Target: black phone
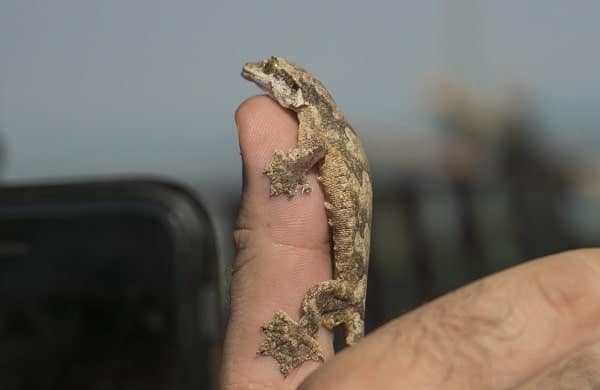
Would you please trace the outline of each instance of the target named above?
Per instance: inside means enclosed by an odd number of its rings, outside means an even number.
[[[221,325],[218,291],[217,262],[213,230],[205,209],[192,193],[179,185],[163,180],[125,179],[42,185],[21,185],[0,188],[0,389],[154,390],[179,389],[209,389],[214,387]]]

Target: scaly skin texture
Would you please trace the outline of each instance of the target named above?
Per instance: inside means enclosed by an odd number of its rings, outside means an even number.
[[[297,146],[286,153],[276,150],[264,173],[271,179],[270,192],[272,196],[283,194],[293,196],[298,192],[304,193],[311,191],[305,176],[309,169],[316,166],[319,172],[319,180],[325,195],[325,207],[331,232],[334,279],[322,282],[312,288],[306,293],[302,306],[303,315],[297,322],[284,312],[278,311],[272,320],[263,325],[265,340],[259,348],[259,354],[273,357],[279,364],[280,370],[285,377],[294,368],[308,360],[322,361],[323,357],[316,337],[321,325],[329,329],[344,325],[346,345],[354,345],[364,335],[364,318],[372,212],[372,189],[367,158],[360,141],[329,93],[319,80],[298,66],[279,57],[271,57],[263,61],[245,64],[241,75],[256,84],[271,95],[281,106],[296,112],[299,124]]]

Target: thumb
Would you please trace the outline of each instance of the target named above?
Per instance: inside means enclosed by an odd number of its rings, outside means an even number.
[[[269,182],[263,171],[275,149],[288,150],[296,144],[297,124],[295,117],[265,95],[247,99],[235,113],[243,165],[243,182],[242,201],[234,237],[237,251],[231,283],[230,315],[225,338],[222,371],[222,383],[224,389],[247,388],[295,388],[319,363],[307,362],[284,378],[278,369],[276,361],[269,357],[256,355],[264,336],[260,329],[261,325],[272,319],[276,311],[283,310],[296,320],[300,317],[300,308],[304,295],[309,288],[321,281],[331,279],[331,271],[328,226],[323,204],[324,200],[315,175],[309,175],[308,181],[314,190],[308,194],[298,194],[291,199],[286,196],[270,197],[269,192]],[[326,358],[333,356],[332,335],[323,330],[318,339]]]

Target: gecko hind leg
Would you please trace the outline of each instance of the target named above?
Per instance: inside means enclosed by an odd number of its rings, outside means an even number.
[[[345,329],[345,340],[347,345],[354,345],[364,334],[364,327],[363,314],[364,310],[363,295],[357,292],[362,286],[356,286],[346,281],[338,280],[329,280],[320,283],[310,289],[306,295],[303,304],[303,309],[307,318],[311,312],[320,318],[320,324],[328,329],[332,329],[337,326],[343,325]]]
[[[322,322],[324,326],[330,329],[340,325],[344,325],[345,335],[345,341],[346,345],[355,345],[364,335],[364,321],[360,312],[356,307],[351,307],[346,309],[337,311],[332,313],[326,313],[323,317]]]
[[[312,189],[306,180],[306,172],[316,164],[325,154],[326,150],[325,145],[317,142],[314,146],[301,148],[297,147],[292,149],[286,154],[280,151],[275,151],[271,159],[266,166],[264,172],[269,178],[271,183],[270,190],[270,195],[277,195],[285,193],[289,196],[293,196],[300,188],[303,193],[308,192]]]
[[[286,378],[290,371],[304,362],[310,360],[322,362],[324,359],[318,342],[315,334],[310,333],[311,329],[308,329],[299,323],[290,318],[288,314],[282,311],[276,311],[274,319],[264,324],[261,328],[265,334],[265,339],[259,348],[258,354],[265,356],[271,356],[278,362],[280,371]]]

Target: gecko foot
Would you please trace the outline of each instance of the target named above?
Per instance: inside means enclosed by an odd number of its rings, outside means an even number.
[[[306,168],[298,165],[298,156],[293,153],[285,154],[280,151],[275,151],[271,159],[265,169],[265,173],[269,178],[271,182],[270,191],[271,195],[278,195],[284,193],[291,197],[301,188],[302,192],[310,191],[310,187],[307,183],[305,174]]]
[[[292,369],[309,360],[320,361],[324,360],[317,340],[295,321],[290,318],[285,312],[279,311],[275,313],[275,318],[261,327],[266,336],[264,341],[259,348],[258,354],[265,356],[271,356],[278,362],[280,371],[286,378]]]

